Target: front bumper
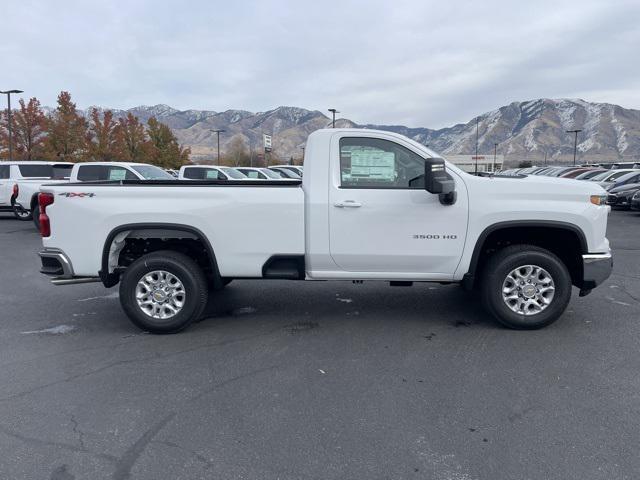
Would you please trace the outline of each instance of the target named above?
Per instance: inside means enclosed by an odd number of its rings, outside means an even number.
[[[603,283],[611,274],[613,266],[613,257],[611,251],[606,253],[588,254],[582,255],[583,267],[583,280],[581,288],[581,293],[586,292],[585,294],[592,289]]]

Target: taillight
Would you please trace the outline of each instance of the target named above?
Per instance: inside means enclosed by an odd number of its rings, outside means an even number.
[[[38,197],[39,211],[40,209],[39,217],[40,233],[42,237],[49,237],[51,233],[50,224],[49,218],[46,213],[46,207],[54,203],[54,195],[50,193],[39,193]]]
[[[18,184],[14,184],[13,187],[12,196],[16,199],[19,193],[19,188]]]

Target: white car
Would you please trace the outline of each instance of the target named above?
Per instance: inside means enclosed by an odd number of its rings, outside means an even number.
[[[393,132],[360,129],[322,129],[309,135],[306,152],[306,173],[302,180],[224,182],[196,187],[185,181],[114,185],[109,183],[45,185],[40,196],[43,244],[41,272],[53,276],[56,284],[100,281],[108,288],[120,283],[119,296],[122,307],[134,324],[153,333],[177,332],[199,318],[207,302],[209,286],[219,289],[233,279],[256,279],[386,281],[397,286],[409,286],[416,282],[461,283],[466,289],[478,289],[486,309],[501,323],[515,329],[542,328],[559,318],[569,304],[573,285],[585,296],[611,274],[612,256],[606,234],[608,212],[605,191],[595,183],[537,176],[481,177],[467,174],[425,146]]]
[[[273,171],[268,168],[250,167],[238,167],[237,170],[245,175],[250,179],[271,180],[283,180],[281,175]]]
[[[55,183],[138,180],[176,180],[173,176],[157,166],[142,163],[124,162],[84,162],[73,164],[62,164],[65,168],[64,173],[68,178],[53,181],[46,178],[16,181],[16,190],[17,194],[14,201],[14,209],[22,213],[22,219],[33,219],[35,226],[39,228],[38,194],[43,184]],[[51,168],[63,168],[56,164]]]
[[[26,161],[0,162],[0,211],[13,212],[18,219],[25,220],[31,219],[31,211],[22,207],[18,200],[20,183],[27,189],[37,191],[41,184],[68,181],[73,164],[66,162]]]
[[[248,180],[248,177],[236,169],[231,167],[222,166],[200,165],[190,165],[179,168],[178,179],[193,180],[225,180],[229,181]]]

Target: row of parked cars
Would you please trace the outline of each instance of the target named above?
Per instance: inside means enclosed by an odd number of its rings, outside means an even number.
[[[608,192],[607,203],[614,208],[640,210],[640,162],[636,163],[629,163],[609,165],[587,165],[567,167],[532,167],[516,169],[511,169],[500,172],[501,175],[515,176],[520,175],[538,175],[594,182],[602,186]]]
[[[189,165],[181,167],[180,170],[165,170],[157,166],[141,163],[119,162],[90,162],[78,163],[33,161],[0,162],[0,212],[12,212],[19,220],[32,220],[38,226],[39,217],[38,194],[43,184],[101,181],[146,180],[220,180],[225,181],[278,180],[301,180],[303,170],[302,166],[278,165],[262,168],[254,167],[240,167],[236,168],[221,166],[199,165]]]

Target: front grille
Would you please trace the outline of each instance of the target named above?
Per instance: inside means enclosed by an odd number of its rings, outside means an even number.
[[[618,199],[617,195],[613,194],[609,194],[607,198],[607,203],[610,205],[614,205],[617,203]]]

